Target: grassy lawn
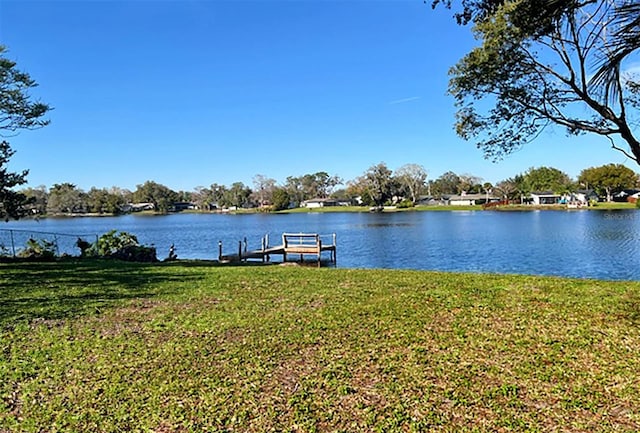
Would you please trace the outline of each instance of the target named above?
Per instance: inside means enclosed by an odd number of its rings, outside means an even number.
[[[480,205],[467,205],[463,206],[453,205],[432,205],[430,206],[418,206],[410,208],[396,209],[385,209],[384,212],[431,211],[480,211],[485,209]],[[312,208],[297,208],[277,212],[280,213],[320,213],[343,212],[369,212],[369,208],[360,206],[333,206],[335,207]],[[538,206],[513,204],[490,209],[488,210],[511,211],[557,210],[568,210],[566,205],[544,205]],[[635,203],[607,203],[603,202],[593,206],[582,208],[580,210],[637,210]]]
[[[370,212],[370,207],[362,206],[327,206],[329,207],[315,208],[296,208],[277,212],[280,213],[321,213],[344,212],[355,212],[366,213]],[[429,211],[457,211],[482,210],[482,205],[453,206],[419,206],[408,208],[387,208],[382,211],[386,213],[395,212]]]
[[[311,432],[525,431],[600,432],[640,431],[640,283],[405,271],[354,270],[276,266],[225,267],[193,262],[148,265],[92,261],[39,264],[0,264],[0,431],[48,432],[123,431],[156,432],[272,431]]]
[[[605,202],[600,202],[595,207],[589,208],[595,210],[625,210],[638,209],[635,203],[619,202],[613,202],[609,203]]]

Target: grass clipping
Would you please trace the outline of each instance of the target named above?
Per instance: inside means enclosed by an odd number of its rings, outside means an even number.
[[[0,431],[114,431],[175,432],[228,431],[250,432],[425,431],[640,431],[639,284],[515,276],[496,276],[423,272],[262,267],[215,267],[194,263],[150,265],[105,262],[69,263],[0,265],[0,323],[2,327],[0,366]]]

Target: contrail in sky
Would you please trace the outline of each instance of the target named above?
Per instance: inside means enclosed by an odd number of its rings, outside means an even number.
[[[421,97],[419,96],[415,96],[413,97],[405,98],[396,100],[389,102],[390,105],[394,105],[399,104],[410,102],[421,99]]]

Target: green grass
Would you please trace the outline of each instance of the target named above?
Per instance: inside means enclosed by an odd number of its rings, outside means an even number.
[[[502,205],[495,207],[489,208],[489,210],[502,211],[524,211],[547,210],[553,210],[574,211],[577,209],[568,209],[566,204],[551,205],[511,204],[509,205]],[[624,203],[610,202],[612,203],[601,202],[593,206],[583,207],[576,210],[602,211],[613,210],[637,210],[635,203]]]
[[[409,208],[397,209],[385,209],[384,212],[430,211],[479,211],[484,210],[482,205],[467,205],[463,206],[449,205],[431,205],[429,206],[417,206]],[[345,212],[369,212],[369,207],[355,206],[333,206],[335,207],[312,208],[298,208],[281,211],[277,213],[322,213]],[[514,205],[500,206],[488,210],[509,211],[523,211],[546,210],[568,210],[566,205],[526,205],[512,204]],[[630,210],[637,209],[635,203],[603,203],[593,206],[582,208],[580,210]]]
[[[428,206],[418,206],[412,209],[423,211],[469,211],[473,210],[474,211],[478,211],[483,210],[482,205],[432,205]]]
[[[330,207],[314,208],[297,208],[281,211],[278,213],[322,213],[345,212],[370,212],[370,207],[364,206],[328,206]],[[427,211],[457,211],[482,210],[482,205],[453,206],[418,206],[407,208],[390,208],[384,209],[384,213],[395,212]]]
[[[365,212],[369,212],[370,207],[360,206],[328,206],[326,207],[316,208],[312,208],[300,207],[279,211],[276,213],[321,213],[344,212],[354,213]]]
[[[512,431],[615,432],[640,430],[640,283],[405,271],[356,270],[273,266],[226,267],[194,262],[178,262],[156,265],[72,261],[46,264],[0,264],[0,431],[49,432],[119,431],[164,432],[240,431],[325,432]]]
[[[600,202],[595,206],[588,208],[594,210],[618,210],[633,209],[637,209],[637,208],[635,203],[621,202],[609,202],[611,203],[604,202]]]

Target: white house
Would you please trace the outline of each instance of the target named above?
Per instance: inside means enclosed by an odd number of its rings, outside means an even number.
[[[480,205],[482,204],[500,201],[500,199],[496,197],[491,196],[485,193],[476,193],[468,194],[463,192],[461,195],[454,195],[449,197],[448,201],[450,206],[459,206]]]
[[[593,190],[578,190],[570,194],[569,198],[569,202],[575,204],[584,205],[588,205],[590,201],[595,200],[597,201],[599,198]]]
[[[337,200],[328,198],[316,198],[314,199],[307,200],[301,203],[301,207],[312,208],[317,208],[333,206],[338,206],[339,202]]]
[[[129,203],[125,205],[124,204],[121,208],[123,212],[137,212],[149,210],[154,210],[155,208],[154,204],[149,202],[145,202],[147,203]]]
[[[532,201],[533,205],[548,205],[559,204],[563,196],[554,193],[550,191],[545,191],[543,192],[533,192],[530,194]]]

